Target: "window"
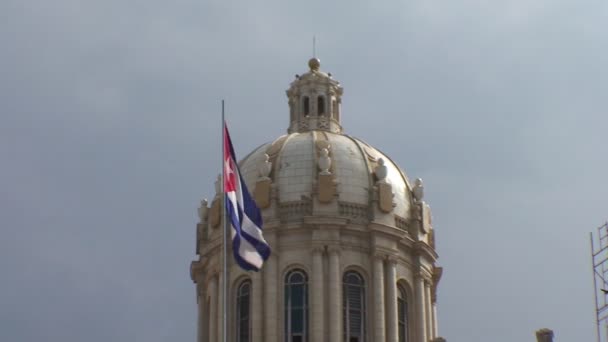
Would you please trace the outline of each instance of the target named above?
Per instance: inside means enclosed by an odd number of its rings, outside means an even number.
[[[318,115],[323,115],[325,112],[325,104],[323,96],[318,96],[317,101],[317,109]]]
[[[398,313],[398,334],[399,342],[407,342],[408,340],[408,305],[406,292],[404,288],[399,285],[398,288],[398,297],[397,301]]]
[[[237,292],[236,325],[237,323],[236,342],[250,342],[250,304],[251,284],[251,280],[245,280],[239,285]]]
[[[365,292],[364,281],[360,274],[354,271],[349,271],[344,274],[343,281],[343,316],[344,342],[365,342]]]
[[[304,96],[302,101],[303,105],[303,109],[304,115],[308,115],[310,111],[310,102],[308,97],[306,96]]]
[[[285,342],[306,342],[308,330],[308,306],[307,275],[301,270],[293,270],[286,275],[285,282],[285,314],[284,318],[285,326]]]

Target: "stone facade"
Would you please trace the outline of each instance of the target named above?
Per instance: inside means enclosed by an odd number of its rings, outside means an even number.
[[[384,154],[362,141],[343,133],[340,121],[341,86],[327,73],[320,71],[320,62],[314,59],[309,62],[310,71],[296,78],[287,92],[290,108],[290,122],[287,134],[257,148],[239,163],[246,184],[260,205],[264,220],[264,235],[273,252],[260,272],[245,272],[229,259],[228,330],[227,341],[279,342],[286,341],[332,342],[336,341],[361,342],[401,341],[416,342],[439,341],[438,331],[436,293],[442,270],[436,265],[435,234],[432,225],[430,207],[424,202],[422,182],[418,180],[413,186],[403,171]],[[198,342],[222,340],[222,225],[218,205],[220,194],[218,188],[210,207],[204,200],[199,209],[196,251],[200,258],[191,264],[191,277],[196,285],[198,309]]]

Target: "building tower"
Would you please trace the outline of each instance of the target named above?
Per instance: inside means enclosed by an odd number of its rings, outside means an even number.
[[[343,89],[331,75],[320,70],[320,60],[312,58],[308,63],[309,71],[294,80],[287,91],[290,112],[288,133],[255,149],[239,163],[242,175],[263,214],[265,237],[273,252],[260,272],[245,272],[229,259],[228,341],[235,342],[405,342],[443,341],[438,337],[436,301],[437,286],[443,270],[436,266],[437,257],[430,208],[425,202],[422,181],[410,182],[404,172],[387,156],[366,143],[342,132],[340,107]],[[196,249],[199,259],[191,263],[191,277],[196,285],[198,308],[198,342],[217,342],[222,340],[222,267],[221,188],[216,181],[216,194],[210,205],[205,199],[200,206]]]

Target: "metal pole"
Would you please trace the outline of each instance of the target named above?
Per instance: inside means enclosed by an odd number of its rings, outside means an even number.
[[[225,104],[223,99],[222,102],[222,175],[221,179],[222,189],[222,211],[223,233],[223,270],[222,275],[224,289],[222,290],[223,322],[222,321],[223,333],[223,342],[227,342],[227,330],[228,304],[227,304],[229,284],[228,283],[228,263],[227,250],[228,248],[227,244],[228,238],[228,226],[226,214],[226,197],[224,185],[225,159],[225,128]]]
[[[597,285],[597,277],[595,267],[593,238],[593,234],[591,231],[590,236],[591,259],[592,263],[592,272],[594,284],[595,309],[596,322],[596,326],[597,342],[601,342],[600,337],[600,323],[598,315],[598,301],[597,290],[598,292]]]

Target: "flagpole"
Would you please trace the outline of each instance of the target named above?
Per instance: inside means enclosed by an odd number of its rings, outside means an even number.
[[[227,247],[228,239],[228,227],[226,211],[226,198],[224,178],[225,158],[225,116],[225,104],[223,99],[222,101],[222,164],[221,182],[222,186],[222,203],[223,241],[223,267],[222,278],[223,282],[222,297],[222,308],[223,306],[222,315],[222,328],[223,332],[222,337],[223,342],[227,342],[227,328],[228,306],[227,302],[229,285],[228,282],[228,245]]]

